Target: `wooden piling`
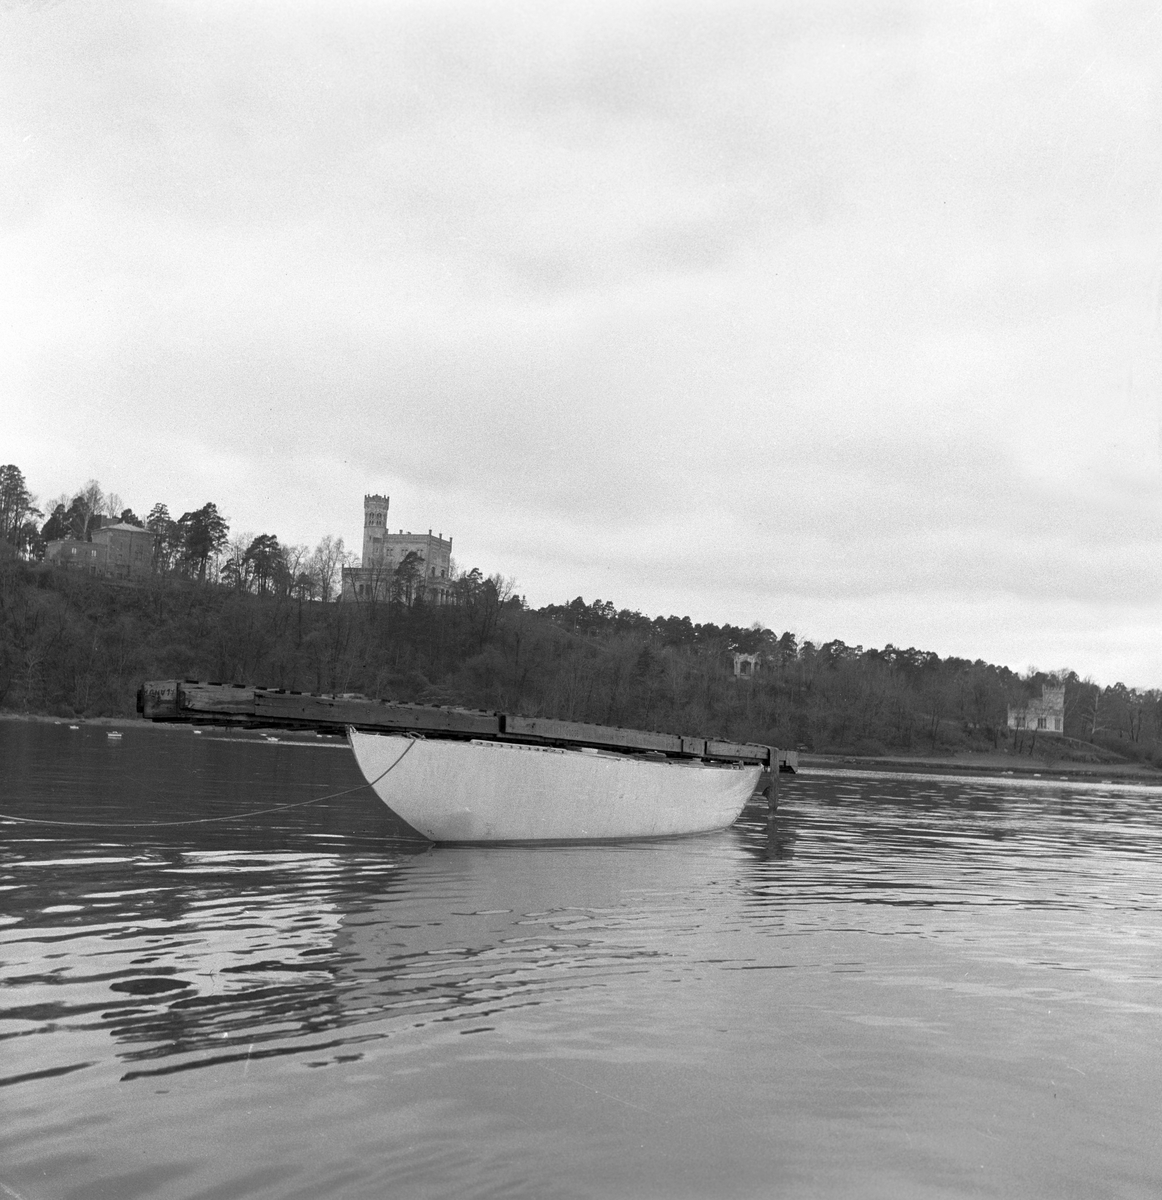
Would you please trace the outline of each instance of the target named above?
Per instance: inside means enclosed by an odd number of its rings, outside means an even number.
[[[772,818],[776,815],[778,807],[779,776],[780,772],[779,766],[776,765],[770,772],[770,781],[767,788],[768,816]]]

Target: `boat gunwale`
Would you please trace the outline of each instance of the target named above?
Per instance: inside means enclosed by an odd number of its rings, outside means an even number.
[[[433,736],[425,734],[351,726],[346,730],[356,732],[370,736],[405,738],[423,741],[454,741],[490,749],[513,749],[602,758],[647,765],[710,769],[743,770],[759,766],[766,770],[766,764],[760,760],[743,758],[731,760],[702,758],[686,754],[669,754],[652,750],[638,751],[583,745],[563,745],[503,737],[493,739]]]

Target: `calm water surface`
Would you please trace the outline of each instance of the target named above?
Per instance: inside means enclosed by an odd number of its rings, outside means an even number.
[[[10,1198],[446,1197],[1156,1197],[1162,1193],[1162,791],[1045,781],[809,773],[783,781],[781,814],[773,831],[758,804],[723,834],[617,846],[435,849],[413,842],[365,788],[318,804],[240,815],[357,788],[362,781],[346,748],[331,740],[131,727],[112,740],[104,727],[0,722],[0,810],[10,816],[101,825],[0,823],[0,1195]]]

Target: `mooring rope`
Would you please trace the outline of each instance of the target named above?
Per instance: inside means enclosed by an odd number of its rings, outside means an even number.
[[[348,789],[300,802],[212,818],[157,822],[115,822],[65,821],[42,818],[27,818],[0,812],[0,820],[19,823],[57,826],[117,829],[122,828],[155,828],[197,825],[241,820],[256,816],[303,807],[342,797],[375,785],[397,766],[415,745],[417,739],[410,738],[406,747],[393,763],[374,779]]]

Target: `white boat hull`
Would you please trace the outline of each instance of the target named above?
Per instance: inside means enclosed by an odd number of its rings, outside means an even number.
[[[563,749],[497,742],[418,739],[396,735],[363,733],[349,728],[348,738],[362,773],[384,804],[422,835],[436,842],[588,840],[669,836],[719,830],[733,823],[756,788],[762,767],[683,760],[660,760],[581,749]]]

